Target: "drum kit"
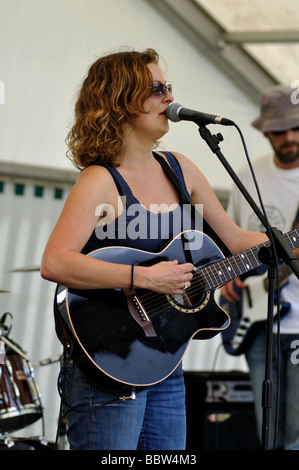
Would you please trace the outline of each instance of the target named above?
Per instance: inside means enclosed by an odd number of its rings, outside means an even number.
[[[12,433],[23,429],[41,419],[43,423],[42,427],[44,431],[44,425],[43,408],[40,393],[34,377],[34,369],[29,358],[22,348],[9,337],[11,326],[7,326],[7,319],[13,316],[9,313],[5,313],[0,320],[0,450],[52,450],[55,448],[49,445],[44,438],[15,438]],[[48,359],[40,362],[41,366],[59,361],[58,355],[56,360]]]

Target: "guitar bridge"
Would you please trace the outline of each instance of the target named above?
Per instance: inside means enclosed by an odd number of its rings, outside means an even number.
[[[136,294],[135,290],[131,290],[125,289],[124,292],[125,293],[129,310],[133,318],[139,325],[143,330],[147,337],[158,337],[151,322],[141,302]]]

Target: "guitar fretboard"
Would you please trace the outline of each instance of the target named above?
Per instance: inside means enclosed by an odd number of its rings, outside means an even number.
[[[214,289],[263,264],[259,258],[259,252],[262,247],[270,247],[270,241],[257,246],[256,246],[236,255],[231,256],[220,261],[205,267],[199,270],[199,277],[204,283],[204,289],[207,290]],[[294,230],[283,235],[283,237],[289,247],[293,250],[299,247],[299,230]]]

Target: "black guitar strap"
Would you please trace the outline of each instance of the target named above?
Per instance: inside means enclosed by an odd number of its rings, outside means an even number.
[[[157,154],[158,153],[153,152],[153,154],[156,159],[161,165],[164,170],[174,185],[177,189],[180,195],[181,201],[184,203],[190,204],[190,202],[187,198],[180,184],[178,179],[175,174],[171,168],[167,163],[164,158]],[[211,238],[216,244],[222,252],[226,257],[231,255],[230,251],[224,243],[203,217],[203,232]],[[195,220],[194,212],[196,211],[195,207],[191,203],[192,216]],[[177,165],[180,167],[179,163],[176,158]]]
[[[191,214],[194,221],[195,219],[195,213],[196,209],[190,202],[187,198],[181,185],[177,177],[174,172],[170,166],[163,157],[154,152],[153,151],[153,155],[160,164],[165,172],[176,188],[180,196],[180,200],[185,204],[189,204],[191,207]],[[231,255],[230,251],[224,243],[203,217],[203,232],[211,238],[216,244],[222,252],[226,257]],[[91,164],[98,164],[104,166],[109,171],[113,178],[117,187],[118,191],[120,195],[124,195],[121,187],[115,175],[111,168],[107,165],[100,162],[95,162]],[[178,161],[173,154],[171,154],[181,172],[182,172],[180,165]],[[162,152],[166,155],[171,152]]]

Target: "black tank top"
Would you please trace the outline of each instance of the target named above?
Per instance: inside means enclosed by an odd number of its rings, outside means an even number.
[[[158,252],[167,242],[182,231],[197,228],[202,231],[202,222],[200,219],[197,225],[191,210],[191,198],[187,190],[181,167],[172,153],[165,152],[168,161],[179,182],[184,198],[184,202],[180,196],[180,202],[175,209],[164,212],[153,211],[145,209],[135,197],[127,183],[116,168],[104,164],[100,162],[92,163],[103,166],[108,169],[113,177],[118,189],[120,197],[119,202],[123,206],[123,210],[120,216],[107,224],[103,224],[104,220],[96,227],[82,252],[87,253],[100,248],[110,246],[123,246],[153,252]],[[102,209],[98,206],[98,215]]]

